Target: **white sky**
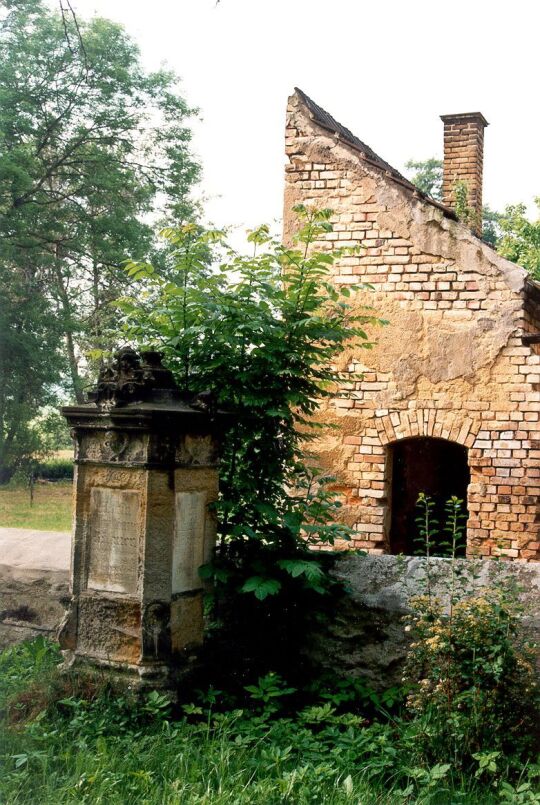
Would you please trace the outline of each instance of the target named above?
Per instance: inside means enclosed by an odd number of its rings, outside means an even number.
[[[165,63],[180,75],[186,100],[200,109],[202,121],[196,124],[194,147],[204,167],[203,192],[210,198],[206,206],[208,218],[217,225],[251,226],[281,218],[284,160],[283,145],[286,98],[297,85],[399,170],[408,159],[442,155],[442,113],[481,111],[490,123],[485,136],[484,201],[496,209],[522,200],[531,206],[535,195],[540,195],[540,105],[538,101],[538,38],[540,7],[538,0],[368,0],[219,0],[123,0],[71,0],[81,18],[97,14],[123,23],[139,45],[146,68],[156,68]]]

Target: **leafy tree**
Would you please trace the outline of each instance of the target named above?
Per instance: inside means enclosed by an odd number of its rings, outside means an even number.
[[[174,221],[181,222],[194,212],[188,195],[200,169],[189,153],[190,132],[185,123],[191,112],[177,92],[175,76],[165,71],[147,74],[141,68],[138,51],[121,26],[102,19],[78,23],[76,31],[68,28],[77,24],[46,7],[40,0],[9,4],[0,29],[0,164],[1,256],[22,266],[29,258],[46,277],[49,296],[63,325],[73,390],[81,400],[80,356],[86,349],[102,345],[103,332],[107,325],[108,302],[117,295],[125,279],[118,266],[127,255],[147,254],[152,246],[151,215],[165,212]]]
[[[131,279],[141,282],[136,299],[124,299],[118,304],[125,313],[129,336],[147,347],[162,349],[186,394],[210,389],[217,405],[235,415],[223,448],[220,478],[219,524],[221,540],[218,566],[207,570],[221,580],[233,576],[236,587],[261,599],[278,593],[288,576],[313,589],[320,588],[321,572],[313,557],[302,556],[307,544],[348,536],[348,529],[334,521],[339,503],[321,482],[306,455],[306,446],[320,426],[312,419],[321,402],[335,396],[338,382],[343,379],[333,362],[354,341],[361,349],[372,346],[364,328],[379,321],[352,298],[353,291],[335,286],[330,277],[331,267],[345,250],[319,251],[313,246],[331,227],[329,210],[314,211],[301,206],[295,208],[301,225],[295,246],[289,249],[271,240],[266,226],[250,233],[253,255],[248,257],[227,252],[227,259],[211,271],[206,262],[207,249],[223,246],[221,232],[200,232],[192,225],[163,232],[174,248],[175,270],[163,272],[146,263],[134,262],[127,268]]]
[[[508,205],[500,219],[501,236],[497,249],[506,258],[515,262],[527,269],[534,279],[540,281],[540,217],[535,221],[529,221],[526,216],[526,208],[525,204]],[[536,197],[535,202],[540,212],[540,197]]]
[[[63,366],[63,359],[59,347],[61,335],[58,320],[51,315],[51,311],[33,271],[29,268],[26,273],[4,265],[0,261],[0,283],[2,287],[2,302],[0,306],[0,484],[8,482],[14,473],[30,460],[38,448],[41,440],[41,434],[33,423],[39,408],[55,401],[55,382]]]
[[[333,585],[320,554],[308,550],[309,544],[333,543],[337,538],[348,539],[351,530],[339,521],[339,498],[309,455],[309,443],[322,426],[313,418],[322,400],[331,401],[343,379],[334,362],[345,349],[370,347],[365,326],[379,321],[353,297],[357,289],[339,288],[331,280],[332,264],[348,250],[318,251],[314,246],[331,227],[329,210],[313,211],[302,206],[295,208],[301,222],[297,241],[290,249],[270,239],[267,226],[249,233],[253,254],[248,257],[226,251],[219,232],[201,232],[193,225],[164,231],[173,249],[174,265],[165,270],[137,261],[127,268],[131,279],[138,280],[135,298],[122,300],[128,336],[142,345],[163,350],[185,393],[210,391],[215,404],[232,416],[221,450],[220,497],[217,508],[219,541],[214,560],[199,572],[214,583],[213,623],[220,625],[206,645],[209,666],[216,666],[236,685],[247,673],[265,673],[270,668],[286,675],[298,672],[298,647],[310,620],[320,615],[322,606],[331,606]],[[214,251],[214,267],[208,267],[208,250]],[[230,642],[233,638],[238,649],[230,655]]]
[[[109,303],[122,292],[127,280],[120,264],[129,255],[141,256],[154,250],[153,229],[156,217],[164,214],[179,224],[195,213],[189,193],[200,171],[189,150],[191,133],[186,124],[192,112],[178,93],[176,77],[166,70],[148,74],[141,67],[138,50],[120,25],[99,18],[85,23],[46,5],[40,0],[6,0],[0,12],[0,260],[4,290],[17,308],[1,320],[0,340],[5,344],[19,343],[14,335],[24,330],[26,360],[13,361],[7,351],[2,362],[0,383],[5,390],[1,439],[14,449],[13,429],[36,415],[39,405],[48,403],[53,389],[59,390],[62,380],[60,354],[65,355],[69,390],[81,402],[86,378],[108,339],[113,320]],[[35,334],[35,349],[30,346],[31,334]]]
[[[437,201],[442,201],[442,190],[443,162],[435,158],[430,158],[422,161],[408,160],[405,166],[408,170],[414,171],[411,181],[423,192],[427,194]]]
[[[443,161],[433,158],[421,161],[409,160],[406,164],[407,169],[414,171],[411,180],[421,191],[426,193],[437,201],[442,201]],[[487,204],[482,207],[482,239],[496,249],[501,235],[500,224],[503,214],[492,210]],[[467,205],[467,189],[465,183],[458,183],[458,195],[456,209],[459,218],[466,223],[470,223],[474,217],[474,214]]]
[[[489,205],[483,205],[482,212],[483,221],[482,224],[482,239],[497,250],[501,234],[500,224],[504,214],[491,209]]]

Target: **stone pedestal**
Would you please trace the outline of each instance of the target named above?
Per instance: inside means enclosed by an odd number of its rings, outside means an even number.
[[[116,354],[113,364],[101,372],[96,391],[91,393],[87,404],[64,408],[62,412],[71,426],[75,442],[74,515],[71,566],[71,603],[58,637],[70,663],[100,665],[131,675],[134,681],[154,687],[174,684],[174,676],[190,662],[203,637],[202,585],[197,569],[209,559],[215,542],[215,523],[212,506],[218,494],[217,418],[207,400],[195,399],[188,402],[177,391],[171,373],[163,368],[158,353],[136,353],[127,348]]]

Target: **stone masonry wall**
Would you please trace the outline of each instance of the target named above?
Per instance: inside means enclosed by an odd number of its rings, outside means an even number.
[[[530,313],[524,311],[525,270],[507,261],[436,206],[419,197],[349,145],[314,123],[297,93],[290,98],[287,113],[284,239],[290,241],[296,225],[293,205],[299,203],[332,208],[334,230],[317,246],[326,249],[344,245],[361,247],[360,254],[341,258],[334,281],[346,287],[369,282],[375,290],[359,290],[359,304],[371,305],[390,324],[372,334],[377,343],[371,351],[352,347],[341,359],[340,369],[351,374],[351,399],[337,399],[320,411],[320,417],[340,425],[339,431],[327,432],[317,448],[323,464],[336,474],[344,503],[344,517],[355,529],[354,547],[377,553],[388,552],[390,471],[387,448],[395,441],[414,436],[433,436],[456,442],[467,447],[471,478],[468,490],[468,553],[531,560],[540,558],[538,495],[540,491],[539,464],[540,358],[538,347],[523,345],[522,332],[535,329]]]
[[[346,554],[337,560],[331,573],[344,584],[348,592],[341,600],[332,617],[322,624],[316,633],[307,635],[305,652],[318,667],[340,676],[365,678],[378,689],[401,683],[402,669],[409,643],[403,620],[409,609],[409,599],[426,589],[426,560],[420,557],[368,556]],[[496,584],[517,586],[523,611],[522,628],[527,639],[538,646],[540,635],[540,565],[534,563],[458,560],[458,572],[461,588],[465,587],[467,594],[482,594],[483,589],[492,587]],[[451,563],[443,558],[431,561],[430,575],[433,595],[447,606]]]

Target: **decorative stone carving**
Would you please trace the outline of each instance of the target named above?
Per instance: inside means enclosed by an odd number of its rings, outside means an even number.
[[[182,466],[210,466],[215,465],[217,458],[217,447],[215,442],[210,435],[202,437],[196,437],[190,434],[186,434],[180,442],[176,451],[176,462]]]
[[[84,462],[113,463],[120,462],[130,464],[144,463],[146,459],[148,438],[144,435],[134,434],[119,430],[109,429],[82,434],[78,448],[77,460]]]
[[[162,365],[162,354],[155,351],[142,352],[140,357],[131,347],[124,347],[115,353],[113,361],[101,369],[96,390],[88,394],[88,399],[104,409],[122,406],[135,402],[143,402],[158,389],[163,390],[177,391],[172,373]]]

